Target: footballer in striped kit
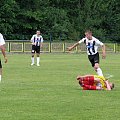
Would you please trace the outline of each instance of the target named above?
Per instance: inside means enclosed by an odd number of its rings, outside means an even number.
[[[37,30],[35,35],[33,35],[31,39],[32,47],[31,53],[32,53],[31,61],[32,61],[31,65],[34,65],[35,64],[34,59],[36,53],[37,59],[37,66],[40,66],[40,48],[42,47],[43,43],[43,37],[39,34],[41,34],[39,30]]]
[[[98,47],[100,47],[101,45],[102,49],[102,58],[104,59],[106,56],[105,45],[100,41],[96,38],[92,36],[92,31],[88,30],[85,32],[85,38],[84,38],[78,42],[73,45],[74,46],[68,47],[69,52],[70,51],[75,47],[82,43],[84,43],[86,45],[87,55],[88,53],[88,58],[91,63],[92,67],[94,67],[95,70],[99,76],[103,76],[102,70],[101,69],[99,65],[99,56]]]

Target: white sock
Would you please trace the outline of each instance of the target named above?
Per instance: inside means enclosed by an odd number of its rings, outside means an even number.
[[[38,65],[40,61],[40,57],[37,57],[37,63]]]
[[[1,81],[2,76],[0,74],[0,83]]]
[[[97,73],[99,76],[103,76],[103,74],[101,68],[99,68],[97,69]]]
[[[31,57],[32,62],[34,65],[34,57]]]

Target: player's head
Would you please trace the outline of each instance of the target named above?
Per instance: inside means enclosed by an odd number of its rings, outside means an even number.
[[[36,33],[38,35],[40,35],[40,30],[37,30]]]
[[[86,30],[85,33],[85,37],[89,39],[90,41],[92,38],[92,31],[88,30]]]
[[[109,82],[109,84],[111,88],[111,91],[114,87],[114,83]]]

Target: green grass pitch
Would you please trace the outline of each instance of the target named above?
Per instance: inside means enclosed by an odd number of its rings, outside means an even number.
[[[0,120],[115,120],[120,120],[120,54],[108,54],[105,60],[100,59],[100,64],[104,74],[106,75],[109,74],[114,76],[109,80],[115,83],[115,89],[112,91],[82,91],[78,84],[75,77],[79,74],[96,74],[90,64],[87,58],[87,54],[41,54],[41,67],[34,66],[30,66],[31,60],[31,54],[9,54],[8,57],[8,63],[6,64],[3,63],[3,76],[2,81],[0,84]]]

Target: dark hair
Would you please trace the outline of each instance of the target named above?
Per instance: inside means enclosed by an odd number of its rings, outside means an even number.
[[[113,89],[115,86],[113,82],[112,85],[111,89]]]
[[[91,33],[93,32],[89,29],[84,32],[86,33]]]

